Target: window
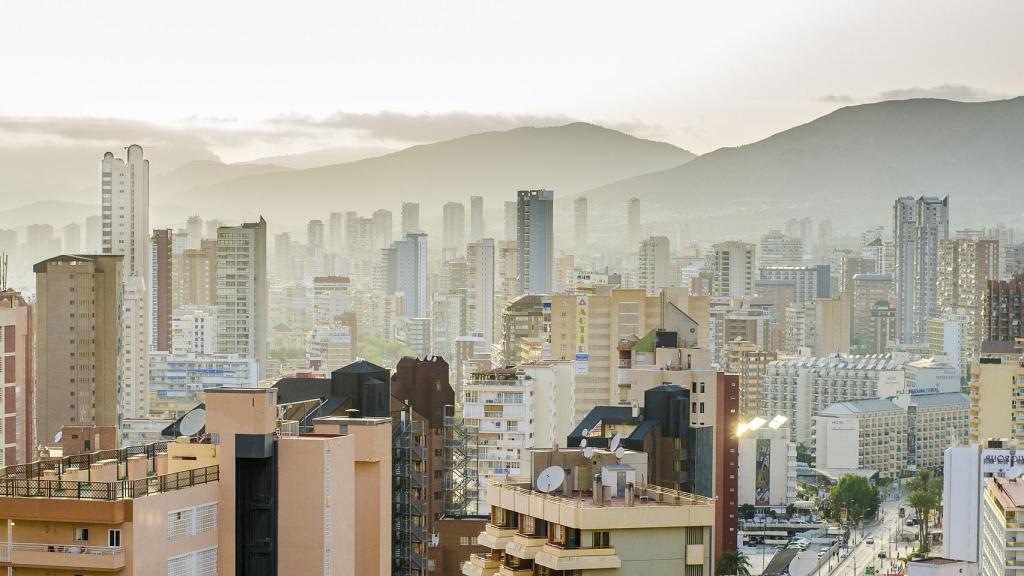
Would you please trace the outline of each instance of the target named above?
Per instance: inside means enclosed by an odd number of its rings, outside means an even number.
[[[108,530],[108,546],[115,547],[121,547],[121,530],[117,529]]]
[[[167,576],[191,576],[192,561],[191,554],[186,554],[184,555],[168,558],[167,563]]]
[[[195,559],[195,572],[196,576],[216,576],[217,572],[217,547],[207,548],[194,553]]]
[[[200,533],[216,531],[217,527],[217,518],[218,506],[216,502],[196,507],[195,533]]]
[[[193,525],[194,509],[180,510],[182,511],[170,512],[167,515],[167,540],[173,540],[180,539],[192,535]]]
[[[592,533],[592,546],[595,548],[606,548],[610,546],[610,540],[608,531],[596,531]]]
[[[89,528],[75,528],[74,533],[74,540],[80,542],[87,542],[89,539]]]

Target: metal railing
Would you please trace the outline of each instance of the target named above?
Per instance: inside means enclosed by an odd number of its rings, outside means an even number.
[[[119,555],[124,553],[123,546],[89,546],[73,544],[52,544],[15,542],[12,544],[6,543],[0,543],[0,548],[6,551],[13,548],[13,551],[58,553],[71,554],[82,554],[108,556]]]
[[[210,466],[170,474],[139,479],[108,482],[87,482],[14,478],[0,478],[0,497],[47,498],[59,498],[112,501],[122,499],[139,498],[147,495],[167,492],[204,484],[219,480],[219,466]]]
[[[647,505],[681,506],[688,505],[713,505],[715,501],[711,498],[649,484],[636,488],[636,501],[638,506]],[[539,492],[527,484],[520,484],[501,482],[493,482],[490,488],[506,489],[511,491],[577,507],[592,507],[590,495],[579,492],[572,496]],[[615,503],[605,500],[603,507],[623,507],[619,503],[624,499],[616,499]]]
[[[145,455],[149,461],[153,461],[158,453],[167,451],[167,442],[158,442],[146,445],[134,446],[111,450],[103,450],[89,453],[73,455],[57,459],[50,459],[10,466],[0,469],[0,478],[14,478],[29,479],[41,477],[45,471],[53,471],[58,475],[69,469],[75,469],[88,470],[92,464],[104,460],[117,460],[119,464],[126,463],[129,458],[140,455]]]

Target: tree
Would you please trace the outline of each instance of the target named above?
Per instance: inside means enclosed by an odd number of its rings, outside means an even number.
[[[369,362],[379,365],[386,368],[393,368],[403,356],[415,356],[415,352],[411,349],[401,342],[394,340],[385,340],[369,337],[359,337],[357,345],[357,355]]]
[[[723,576],[750,576],[750,564],[749,560],[745,554],[738,550],[727,550],[720,556],[716,566],[716,574]]]
[[[909,492],[907,503],[916,511],[919,521],[918,527],[922,551],[926,552],[930,549],[929,542],[929,518],[932,511],[936,510],[941,506],[942,490],[942,480],[929,469],[921,469],[916,476],[907,481],[906,485]]]
[[[786,507],[786,515],[791,518],[797,514],[797,509],[795,505],[793,504],[788,504]]]
[[[800,443],[797,446],[797,460],[798,462],[810,464],[812,459],[812,454],[810,450],[806,444]]]
[[[751,504],[747,503],[739,506],[739,513],[744,519],[749,520],[753,518],[756,512],[756,508]]]
[[[841,518],[841,509],[846,508],[848,521],[852,524],[857,524],[866,519],[873,518],[877,513],[881,500],[878,489],[869,483],[867,479],[862,476],[851,474],[845,474],[831,490],[829,499],[831,503],[834,518]]]

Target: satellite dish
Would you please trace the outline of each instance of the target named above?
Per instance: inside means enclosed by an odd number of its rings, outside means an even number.
[[[1020,466],[1014,466],[1005,471],[1005,477],[1010,479],[1019,478],[1024,474],[1024,467]]]
[[[588,460],[592,457],[594,450],[592,447],[587,447],[583,449],[583,454]]]
[[[186,414],[182,419],[179,425],[179,434],[185,436],[192,436],[199,433],[205,427],[206,421],[206,411],[200,407]]]
[[[609,447],[609,451],[615,452],[619,448],[621,440],[620,434],[616,433],[610,442]]]
[[[581,434],[584,438],[585,437],[589,435],[589,431],[587,428],[583,428]]]
[[[60,444],[62,440],[62,436],[63,432],[64,431],[60,430],[55,434],[54,441],[55,444]]]
[[[625,453],[625,449],[620,446],[620,447],[616,448],[614,452],[617,459],[621,460]]]
[[[549,493],[561,487],[565,479],[565,471],[559,466],[550,466],[541,472],[537,479],[537,489],[544,493]]]
[[[581,438],[579,446],[582,448],[586,448],[587,446],[587,442],[586,438]]]

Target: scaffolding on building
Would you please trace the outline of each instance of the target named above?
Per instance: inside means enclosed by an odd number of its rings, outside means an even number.
[[[421,576],[427,573],[427,548],[430,538],[427,533],[428,497],[427,450],[426,445],[425,422],[413,420],[411,411],[403,410],[394,416],[392,438],[393,474],[392,481],[393,499],[392,538],[393,542],[392,573],[396,576]]]
[[[478,514],[478,437],[477,428],[465,425],[460,414],[456,415],[455,407],[447,404],[444,408],[444,493],[445,515],[452,517],[461,517]]]

